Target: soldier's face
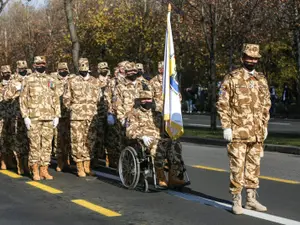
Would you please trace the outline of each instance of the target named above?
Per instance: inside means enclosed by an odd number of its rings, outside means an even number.
[[[58,71],[59,75],[63,77],[66,77],[69,73],[67,69],[61,69],[59,70]]]
[[[159,73],[159,74],[163,74],[164,72],[164,68],[160,68],[158,69]]]
[[[4,80],[9,80],[11,75],[11,73],[9,72],[6,72],[2,73],[2,75]]]
[[[153,103],[152,99],[141,99],[141,105],[144,109],[148,110],[152,109],[153,105]]]
[[[27,69],[23,68],[21,69],[19,69],[19,74],[22,76],[26,76],[27,74]]]
[[[46,64],[42,63],[37,63],[39,64],[35,64],[35,69],[40,73],[44,73],[46,70]]]
[[[244,67],[249,71],[253,71],[258,62],[258,59],[256,58],[251,57],[245,54],[244,55],[242,59]]]

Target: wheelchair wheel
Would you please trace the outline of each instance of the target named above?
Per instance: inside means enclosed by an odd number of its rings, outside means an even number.
[[[123,185],[127,188],[130,189],[134,189],[137,185],[139,181],[140,175],[140,163],[138,159],[136,150],[134,148],[130,147],[126,147],[121,153],[119,159],[119,168],[118,166],[119,171],[119,175]]]

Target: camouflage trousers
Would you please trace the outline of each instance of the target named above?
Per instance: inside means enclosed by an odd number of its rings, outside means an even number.
[[[4,154],[12,154],[15,152],[16,142],[16,122],[15,118],[5,118],[3,121],[2,133],[1,133],[3,146],[1,149],[1,153]]]
[[[159,140],[156,155],[155,166],[159,168],[161,168],[165,166],[166,159],[168,163],[168,166],[175,170],[178,176],[182,177],[183,175],[184,169],[184,165],[182,157],[182,147],[181,143],[177,140],[173,141],[169,138],[163,138]]]
[[[27,134],[27,129],[25,124],[23,118],[18,118],[16,121],[16,140],[15,145],[16,143],[15,150],[15,155],[18,156],[28,157],[29,147],[29,140]]]
[[[37,164],[41,166],[46,166],[50,164],[52,147],[52,141],[54,133],[53,125],[52,121],[42,121],[32,120],[30,130],[28,131],[29,145],[29,158],[28,156],[29,166],[30,166],[34,164]]]
[[[234,142],[228,144],[228,153],[230,164],[230,193],[234,194],[241,193],[243,187],[255,189],[259,187],[260,164],[260,158],[261,160],[260,154],[263,150],[263,143],[242,143]]]
[[[106,126],[103,119],[99,119],[99,117],[96,121],[96,132],[97,138],[96,138],[94,147],[93,152],[95,158],[98,159],[104,159],[107,152],[106,151],[104,147],[104,141],[106,134],[105,130]]]
[[[105,137],[105,141],[104,145],[108,155],[110,167],[116,168],[118,164],[119,157],[121,152],[124,148],[125,137],[125,133],[124,128],[120,125],[122,124],[117,123],[116,125],[110,126],[107,127],[107,131]]]
[[[67,159],[69,155],[71,152],[71,144],[70,119],[68,118],[60,118],[58,126],[56,130],[56,137],[53,139],[55,139],[56,151],[55,153],[56,157],[61,157],[65,159]]]
[[[74,162],[88,161],[92,159],[93,157],[93,151],[96,139],[97,138],[96,125],[89,120],[85,120],[83,121],[71,121],[71,152],[72,158]]]

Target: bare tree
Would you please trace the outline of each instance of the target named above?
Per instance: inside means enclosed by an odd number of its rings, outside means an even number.
[[[0,13],[1,13],[9,1],[10,0],[0,0]]]
[[[73,0],[64,0],[65,12],[67,18],[68,26],[72,43],[72,54],[73,62],[75,73],[78,73],[79,69],[78,60],[79,62],[79,54],[80,46],[76,28],[73,15]]]

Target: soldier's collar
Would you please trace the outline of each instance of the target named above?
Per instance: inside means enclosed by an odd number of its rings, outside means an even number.
[[[254,70],[250,72],[243,68],[243,76],[244,80],[248,80],[249,78],[254,77],[256,80],[257,78],[257,72]]]

